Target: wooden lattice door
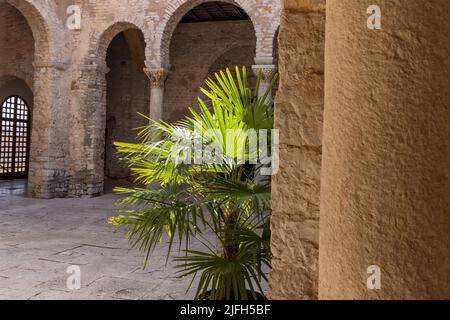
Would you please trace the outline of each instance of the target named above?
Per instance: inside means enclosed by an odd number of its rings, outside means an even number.
[[[28,174],[29,140],[30,132],[30,119],[29,108],[25,100],[18,96],[10,96],[3,102],[1,107],[0,148],[0,179],[11,179],[26,178]]]

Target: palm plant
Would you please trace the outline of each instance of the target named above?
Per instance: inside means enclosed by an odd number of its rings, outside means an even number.
[[[199,112],[190,108],[190,116],[174,124],[161,121],[151,121],[150,125],[140,129],[138,144],[115,142],[120,158],[127,163],[136,177],[136,181],[147,187],[116,188],[116,192],[124,196],[118,203],[118,215],[109,220],[115,227],[125,227],[132,245],[146,253],[145,265],[154,249],[166,235],[169,239],[168,260],[175,242],[183,249],[184,254],[176,258],[179,277],[192,276],[193,280],[199,275],[198,287],[195,297],[199,299],[257,299],[263,291],[261,283],[267,280],[264,270],[271,265],[270,239],[270,181],[255,182],[254,177],[261,165],[249,165],[253,155],[261,150],[251,150],[246,132],[273,129],[273,103],[269,96],[276,78],[263,95],[259,95],[261,75],[254,90],[249,89],[246,68],[236,68],[235,76],[228,70],[215,74],[215,81],[211,77],[205,82],[206,87],[200,89],[209,101],[198,100]],[[192,250],[192,238],[204,246],[204,251]],[[211,241],[211,234],[215,237],[216,241]]]

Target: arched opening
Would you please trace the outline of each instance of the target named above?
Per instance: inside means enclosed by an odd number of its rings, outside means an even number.
[[[176,121],[186,115],[189,107],[195,107],[197,99],[200,93],[199,87],[203,85],[205,79],[218,70],[238,66],[246,66],[251,75],[251,67],[254,63],[256,48],[256,37],[253,24],[246,12],[241,8],[233,4],[229,1],[225,2],[217,1],[206,1],[185,13],[173,33],[170,43],[170,59],[171,71],[165,86],[164,113],[163,118],[170,121]]]
[[[119,161],[115,153],[114,141],[126,142],[135,142],[136,128],[143,126],[148,122],[138,113],[149,114],[150,90],[149,80],[144,72],[145,62],[145,43],[143,33],[136,29],[127,29],[117,34],[112,40],[107,48],[106,61],[109,71],[106,76],[106,120],[104,161],[105,191],[109,191],[113,186],[125,184],[131,175],[130,170]]]
[[[31,113],[33,108],[34,98],[31,88],[34,80],[35,42],[32,30],[26,18],[17,8],[7,3],[0,3],[0,49],[0,102],[0,178],[4,186],[6,180],[23,179],[28,178],[31,124]],[[21,180],[19,188],[21,192],[25,192],[26,185],[25,180]],[[9,181],[7,188],[11,185]]]
[[[252,71],[251,67],[255,58],[248,53],[256,51],[255,50],[254,46],[250,45],[246,46],[240,46],[232,48],[221,55],[214,61],[210,67],[206,78],[209,77],[214,77],[214,74],[218,72],[227,68],[230,68],[232,73],[235,74],[234,67],[237,66],[245,66],[247,69],[249,86],[252,87],[256,85],[257,77]],[[249,54],[242,54],[247,53]]]

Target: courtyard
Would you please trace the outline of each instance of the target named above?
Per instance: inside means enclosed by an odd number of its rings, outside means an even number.
[[[166,267],[167,244],[163,243],[156,250],[147,268],[143,270],[143,255],[136,250],[131,249],[121,230],[116,230],[107,223],[107,218],[113,214],[114,201],[118,198],[115,194],[111,193],[95,198],[39,200],[25,197],[25,180],[0,182],[0,267],[0,299],[114,299],[192,299],[193,289],[186,294],[191,278],[178,279],[171,260]],[[70,275],[65,272],[70,265],[80,266],[81,272],[81,290],[67,290],[66,281]]]

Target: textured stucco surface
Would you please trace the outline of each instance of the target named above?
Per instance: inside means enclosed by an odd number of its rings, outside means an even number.
[[[318,291],[319,202],[320,184],[324,83],[324,65],[325,13],[314,5],[300,10],[293,5],[283,12],[279,38],[279,59],[280,85],[276,100],[276,128],[280,129],[280,171],[273,179],[272,205],[273,209],[272,229],[273,270],[271,274],[270,295],[272,299],[317,299]]]
[[[320,229],[319,294],[322,299],[428,299],[450,299],[450,210],[450,107],[450,22],[449,18],[450,2],[446,0],[414,1],[406,0],[378,0],[377,4],[383,9],[382,30],[368,31],[366,9],[372,1],[328,0],[327,7],[326,80]],[[378,264],[382,271],[381,290],[367,290],[367,267]]]

